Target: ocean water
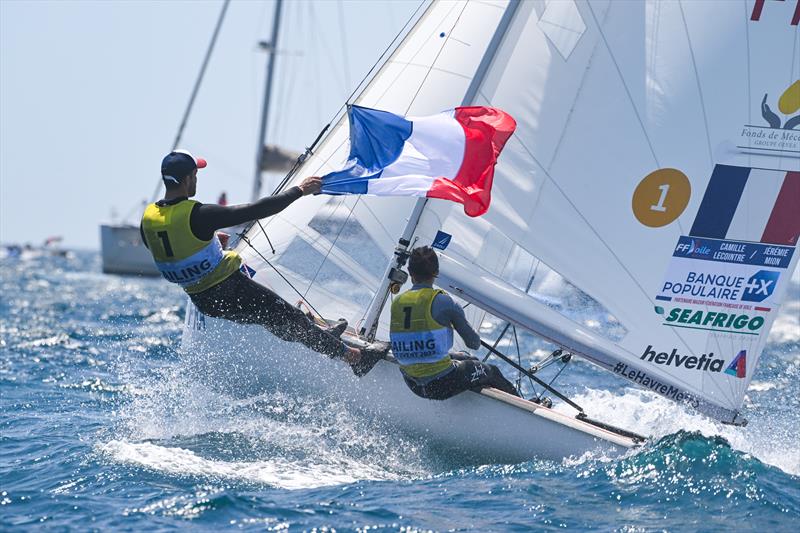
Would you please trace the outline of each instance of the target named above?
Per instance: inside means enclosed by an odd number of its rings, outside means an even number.
[[[420,439],[401,442],[377,422],[356,417],[336,405],[292,397],[277,390],[242,398],[215,392],[190,378],[178,351],[184,313],[182,292],[162,281],[102,275],[97,254],[80,252],[71,257],[0,258],[0,530],[103,530],[248,529],[274,531],[515,531],[548,530],[654,531],[796,531],[800,520],[800,287],[795,276],[788,300],[775,326],[744,408],[751,424],[744,428],[725,427],[577,362],[563,388],[597,416],[655,437],[644,446],[616,459],[588,454],[557,462],[536,460],[515,464],[476,464]],[[533,339],[522,336],[523,353],[539,348]]]

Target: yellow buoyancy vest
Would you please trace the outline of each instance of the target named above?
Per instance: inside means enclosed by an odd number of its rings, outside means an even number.
[[[400,364],[403,372],[409,376],[416,378],[431,377],[446,370],[452,365],[449,352],[453,345],[453,330],[438,323],[431,314],[432,303],[437,294],[447,294],[442,290],[425,287],[419,289],[406,291],[394,300],[391,307],[390,337],[393,354]]]
[[[201,292],[221,282],[239,269],[241,265],[241,259],[237,253],[230,251],[224,251],[216,235],[210,240],[206,241],[197,238],[193,233],[190,226],[190,216],[193,208],[198,202],[191,200],[184,200],[168,205],[149,204],[143,215],[141,225],[145,240],[159,270],[168,281],[181,285],[187,293],[192,294]]]

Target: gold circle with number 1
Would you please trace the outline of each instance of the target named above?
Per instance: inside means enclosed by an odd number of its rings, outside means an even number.
[[[632,209],[638,221],[649,227],[662,227],[672,222],[680,216],[688,204],[691,193],[691,186],[688,177],[677,169],[669,168],[664,168],[655,171],[646,176],[637,186],[632,197]]]

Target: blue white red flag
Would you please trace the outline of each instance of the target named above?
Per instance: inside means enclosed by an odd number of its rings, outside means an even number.
[[[350,152],[346,168],[323,176],[321,192],[329,194],[365,194],[381,196],[416,196],[444,199],[462,203],[466,214],[473,217],[484,214],[489,208],[494,169],[498,157],[506,142],[515,130],[516,123],[512,117],[499,109],[488,107],[460,107],[427,117],[402,117],[388,112],[352,105],[348,111],[350,130]]]

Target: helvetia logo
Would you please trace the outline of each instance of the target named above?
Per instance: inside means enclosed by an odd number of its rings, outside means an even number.
[[[738,378],[746,378],[746,350],[741,350],[726,369],[724,373],[734,376]]]
[[[677,349],[673,348],[671,353],[663,352],[658,353],[654,350],[652,345],[649,345],[641,356],[640,360],[651,362],[659,365],[698,370],[700,371],[721,372],[724,365],[724,360],[719,358],[715,358],[712,351],[707,354],[703,354],[699,357],[693,356],[687,356],[678,354]]]

